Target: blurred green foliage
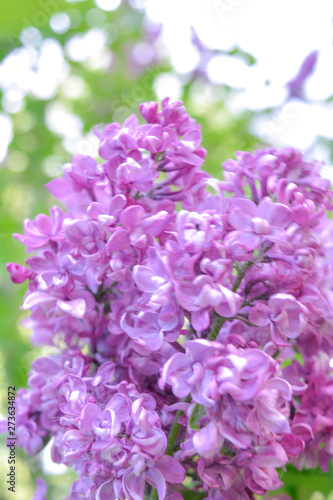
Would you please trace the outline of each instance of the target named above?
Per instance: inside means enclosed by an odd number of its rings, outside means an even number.
[[[112,52],[113,61],[109,67],[95,68],[85,62],[73,62],[64,51],[69,70],[68,77],[75,77],[83,86],[83,92],[74,98],[67,96],[62,83],[50,100],[39,99],[28,93],[20,110],[11,113],[4,109],[5,113],[11,116],[14,134],[6,160],[0,167],[0,305],[1,330],[0,335],[0,382],[1,412],[4,417],[6,410],[5,403],[9,384],[18,388],[27,386],[27,375],[31,362],[44,350],[33,348],[30,339],[30,332],[19,324],[26,315],[19,309],[26,285],[15,286],[10,281],[4,265],[9,261],[23,263],[26,257],[21,244],[12,237],[12,233],[22,232],[22,221],[27,218],[33,218],[40,212],[47,213],[54,201],[43,186],[54,176],[60,175],[60,165],[70,160],[71,155],[61,135],[53,132],[48,128],[45,118],[49,106],[56,103],[61,104],[70,113],[80,117],[84,125],[83,134],[89,132],[95,124],[123,120],[131,113],[136,112],[140,102],[156,99],[154,84],[158,75],[173,71],[166,59],[146,67],[139,71],[131,69],[129,62],[129,48],[142,40],[143,13],[124,3],[117,10],[103,13],[101,27],[108,35],[107,42]],[[250,112],[236,118],[224,106],[227,89],[213,85],[203,78],[180,77],[183,81],[181,96],[190,113],[202,124],[203,144],[208,153],[205,169],[218,178],[222,178],[221,163],[233,155],[235,150],[252,150],[259,145],[258,140],[249,133]],[[16,49],[21,47],[20,34],[23,29],[33,25],[38,28],[43,38],[57,39],[63,48],[72,35],[86,33],[92,26],[87,21],[87,13],[97,5],[91,0],[68,2],[64,0],[16,0],[1,3],[0,28],[0,56],[2,60]],[[285,485],[282,492],[288,492],[296,500],[308,500],[316,490],[326,495],[333,490],[332,474],[289,471],[283,478]],[[32,497],[35,477],[40,475],[40,457],[26,458],[20,451],[19,458],[16,500],[25,500]],[[65,477],[52,475],[47,478],[49,489],[48,498],[58,500],[66,495],[75,474],[70,470]],[[67,12],[71,19],[77,19],[67,33],[57,35],[50,27],[49,18],[56,12]],[[0,462],[0,474],[6,472],[6,448],[1,445]],[[3,491],[1,499],[12,498],[10,492]],[[45,168],[47,158],[52,167]]]

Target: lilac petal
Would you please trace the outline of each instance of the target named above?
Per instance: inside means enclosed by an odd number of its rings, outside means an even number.
[[[191,322],[194,329],[198,332],[200,332],[204,330],[209,327],[210,323],[210,316],[208,310],[203,310],[199,311],[195,311],[191,313]]]
[[[43,292],[32,292],[32,293],[28,295],[24,301],[23,306],[22,304],[21,309],[29,309],[40,303],[51,302],[56,300],[54,297],[47,293]]]
[[[224,438],[219,431],[218,423],[214,421],[209,422],[204,428],[194,434],[193,439],[193,443],[195,448],[199,455],[205,458],[209,458],[211,457],[220,450],[224,442]]]
[[[168,212],[164,211],[160,211],[152,216],[146,218],[142,221],[141,226],[145,233],[151,234],[154,238],[160,235],[169,221],[173,217]]]
[[[271,336],[272,340],[276,346],[282,347],[283,346],[287,346],[285,347],[292,345],[284,338],[286,337],[282,336],[278,328],[272,323],[271,326]]]
[[[180,303],[186,310],[191,311],[195,311],[199,309],[196,303],[196,299],[200,292],[200,287],[192,283],[186,282],[180,282],[176,281],[174,284],[175,286],[175,290],[177,298]]]
[[[216,352],[221,351],[225,348],[218,342],[212,342],[208,340],[204,339],[199,339],[197,340],[191,340],[187,342],[186,347],[186,355],[190,356],[193,361],[201,361],[211,350],[216,350]]]
[[[171,494],[167,496],[165,500],[184,500],[182,495],[180,495],[182,494],[176,491],[172,492]]]
[[[109,409],[114,411],[117,417],[120,422],[126,422],[128,419],[130,415],[130,403],[128,400],[124,395],[120,394],[115,394],[109,402],[106,407],[106,409]]]
[[[262,467],[266,467],[270,466],[275,467],[280,467],[288,462],[288,458],[283,447],[278,443],[273,441],[265,445],[256,447],[256,455],[253,461],[256,466]]]
[[[219,285],[219,289],[223,296],[223,298],[219,305],[214,307],[215,311],[220,315],[224,317],[231,317],[235,315],[238,311],[240,307],[242,301],[242,297],[228,288],[221,285]]]
[[[75,300],[66,301],[58,300],[57,302],[57,306],[62,310],[67,313],[76,318],[83,318],[85,314],[86,310],[86,302],[82,299],[73,299]]]
[[[292,397],[292,389],[289,383],[285,380],[281,378],[277,377],[276,377],[266,382],[265,387],[265,389],[272,390],[276,389],[279,393],[285,400],[290,401]]]
[[[62,177],[54,179],[45,185],[45,186],[50,192],[54,197],[60,200],[64,200],[73,194],[73,190],[70,182],[66,179]]]
[[[296,424],[292,425],[291,430],[292,433],[300,437],[303,441],[307,443],[312,440],[314,436],[312,428],[309,424],[303,423],[298,423],[300,424]]]
[[[80,420],[80,429],[83,430],[92,430],[93,428],[93,424],[96,422],[100,422],[102,418],[102,412],[99,407],[95,404],[91,403],[88,403],[84,408],[81,413]]]
[[[140,437],[134,436],[132,437],[133,441],[139,445],[142,450],[146,453],[148,453],[153,456],[157,456],[164,451],[167,445],[167,439],[164,433],[160,428],[154,427],[150,432],[148,436],[144,437]]]
[[[271,313],[271,311],[269,307],[265,304],[258,302],[257,302],[253,308],[251,310],[249,316],[249,321],[254,324],[258,326],[265,326],[269,324],[269,317]]]
[[[229,222],[236,230],[245,231],[251,230],[252,227],[251,222],[252,218],[257,217],[257,208],[255,204],[251,201],[245,198],[238,198],[233,200],[229,216]]]
[[[135,129],[139,126],[139,121],[137,115],[134,113],[127,118],[125,120],[122,127],[124,129],[128,129],[133,131]]]
[[[3,434],[7,432],[8,428],[8,421],[6,420],[0,420],[0,433]]]
[[[120,219],[121,224],[128,230],[132,230],[139,226],[144,214],[144,208],[138,205],[132,205],[121,212]]]
[[[124,491],[126,495],[127,500],[142,500],[144,495],[145,481],[143,475],[136,476],[131,468],[128,468],[125,472],[123,478],[123,485]]]
[[[52,375],[56,375],[59,371],[59,366],[56,362],[49,358],[45,357],[40,357],[33,361],[31,366],[35,371],[44,373],[48,375],[48,376]]]
[[[197,126],[197,127],[191,129],[185,132],[182,139],[184,141],[188,141],[194,143],[195,148],[197,149],[200,145],[201,140],[202,136],[200,127]]]
[[[117,500],[115,496],[115,494],[113,486],[113,480],[111,480],[104,483],[100,486],[96,492],[96,500]]]
[[[188,369],[190,372],[192,364],[191,360],[185,354],[181,353],[176,353],[165,363],[162,370],[161,379],[163,382],[162,384],[164,387],[165,383],[172,385],[173,392],[177,397],[182,398],[186,397],[190,391],[190,386],[186,382],[184,375],[184,371]],[[179,377],[179,373],[183,373],[183,376]]]
[[[156,489],[157,489],[158,494],[158,498],[159,500],[163,500],[165,499],[166,491],[166,482],[164,478],[162,473],[158,470],[154,468],[149,468],[146,472],[145,477],[147,482],[151,485]]]
[[[285,433],[279,441],[280,444],[284,449],[287,455],[292,457],[296,457],[304,450],[305,444],[303,440],[298,436],[294,434],[290,433]]]
[[[272,226],[276,226],[280,228],[286,228],[292,221],[292,213],[290,209],[285,205],[278,203],[273,202],[270,198],[266,197],[261,200],[261,201],[258,207],[259,216],[267,220]]]
[[[251,435],[246,433],[237,431],[230,426],[225,423],[219,422],[220,431],[222,435],[232,443],[233,443],[236,448],[245,449],[251,444]]]
[[[259,485],[255,480],[253,476],[253,472],[251,467],[247,466],[244,470],[243,477],[244,477],[244,481],[248,488],[253,492],[259,495],[265,494],[266,490],[266,489]],[[265,479],[265,475],[263,474],[262,473],[263,479]],[[260,469],[256,468],[259,472],[260,472]]]
[[[46,500],[47,489],[47,485],[45,481],[42,478],[38,477],[36,479],[36,490],[31,500]]]
[[[93,428],[96,435],[100,436],[103,440],[108,437],[113,437],[119,434],[121,429],[121,423],[118,419],[114,411],[109,409],[105,409],[103,413],[103,420],[100,428],[97,424],[93,424]]]
[[[252,219],[249,218],[251,217],[244,217],[244,213],[239,208],[235,208],[232,212],[230,212],[228,220],[229,223],[235,230],[240,231],[251,231],[252,227],[252,223],[251,225]]]
[[[159,286],[164,283],[164,279],[156,276],[154,272],[147,267],[140,265],[136,265],[133,269],[133,277],[138,288],[144,292],[149,293],[154,293]]]
[[[66,432],[63,436],[62,441],[64,449],[64,453],[65,459],[73,459],[75,460],[81,457],[87,452],[90,447],[92,442],[92,438],[86,434],[78,430],[74,429]]]
[[[127,229],[119,228],[113,234],[108,241],[106,245],[106,250],[109,254],[115,251],[118,251],[123,250],[129,247],[130,245],[130,241]]]
[[[164,476],[165,480],[173,484],[179,484],[184,481],[186,476],[186,472],[183,466],[174,458],[170,456],[166,455],[162,457],[162,458],[155,462],[155,468],[159,470]]]
[[[118,216],[119,214],[126,205],[127,200],[125,195],[119,194],[118,194],[111,199],[109,206],[109,213],[115,216]]]

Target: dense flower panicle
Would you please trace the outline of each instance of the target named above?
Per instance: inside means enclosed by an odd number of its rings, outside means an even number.
[[[214,179],[201,169],[207,152],[201,147],[201,130],[180,101],[171,103],[165,98],[160,111],[156,102],[139,105],[144,124],[133,114],[121,125],[116,122],[98,130],[100,160],[78,154],[64,168],[64,176],[50,182],[47,187],[65,208],[53,207],[49,216],[41,215],[24,223],[24,235],[15,235],[31,254],[25,265],[10,263],[6,265],[14,283],[29,282],[22,308],[31,311],[24,324],[32,329],[35,346],[49,345],[53,354],[34,361],[29,377],[30,389],[20,389],[17,405],[17,421],[20,444],[30,456],[39,452],[48,440],[53,439],[52,460],[74,468],[78,475],[69,499],[141,500],[156,488],[159,500],[180,500],[189,483],[208,500],[250,499],[282,486],[277,469],[291,463],[300,469],[318,464],[326,471],[333,454],[333,407],[332,403],[333,313],[332,223],[327,214],[333,207],[330,183],[320,176],[321,163],[306,161],[300,152],[288,148],[236,153],[236,158],[223,164],[223,180]],[[45,497],[45,484],[39,479],[35,499]]]

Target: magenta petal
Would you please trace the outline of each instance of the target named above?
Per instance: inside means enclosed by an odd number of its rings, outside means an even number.
[[[242,299],[240,295],[221,285],[218,287],[223,295],[223,297],[219,305],[214,307],[215,311],[220,315],[226,317],[231,317],[235,315],[238,311],[241,305]]]
[[[290,209],[285,205],[278,203],[273,202],[270,198],[266,197],[261,200],[261,201],[258,207],[259,216],[265,219],[273,226],[277,226],[281,228],[285,228],[291,223],[292,219],[292,214]]]
[[[36,489],[34,495],[31,500],[46,500],[47,489],[47,485],[43,479],[39,477],[37,477],[36,480]]]
[[[279,347],[285,346],[289,346],[291,345],[286,339],[280,332],[278,328],[273,324],[271,324],[271,336],[272,340],[276,346],[281,346]]]
[[[82,299],[75,299],[70,301],[66,301],[58,300],[57,302],[57,306],[62,310],[67,313],[76,318],[83,318],[85,314],[86,310],[86,302]]]
[[[71,183],[66,179],[62,177],[54,179],[45,185],[45,186],[50,192],[54,197],[60,200],[63,200],[67,198],[73,194],[73,190],[71,186]]]
[[[204,428],[194,434],[193,439],[193,443],[196,450],[200,456],[207,458],[211,457],[220,450],[222,446],[224,441],[224,437],[220,434],[217,422],[213,421],[209,422]]]
[[[120,221],[121,223],[126,229],[131,230],[135,229],[140,223],[142,219],[144,213],[144,209],[140,206],[138,205],[134,205],[136,206],[131,206],[122,211],[120,217]]]
[[[309,424],[303,423],[298,423],[300,424],[296,424],[292,425],[291,429],[292,433],[296,435],[301,438],[304,442],[308,443],[312,438],[313,440],[314,436],[312,428]]]
[[[96,500],[116,500],[116,499],[113,486],[113,479],[102,484],[98,489],[96,493]]]
[[[115,394],[107,405],[106,408],[114,411],[117,417],[120,422],[126,422],[130,415],[130,404],[128,400],[124,395],[120,394]]]
[[[158,470],[154,468],[149,468],[146,472],[145,477],[146,475],[146,481],[150,484],[156,489],[157,489],[158,494],[158,498],[159,500],[163,500],[165,499],[166,491],[166,483],[162,473]]]
[[[141,226],[145,233],[151,234],[154,238],[160,235],[164,229],[166,225],[172,217],[167,211],[161,211],[156,214],[152,216],[146,218],[142,221]]]
[[[283,379],[278,377],[274,377],[274,378],[269,380],[265,385],[265,389],[272,390],[276,389],[285,400],[290,401],[292,397],[292,389],[290,385],[287,381]]]
[[[75,460],[83,456],[87,451],[90,447],[92,442],[92,438],[86,434],[78,430],[75,429],[65,432],[64,437],[63,435],[62,441],[64,449],[64,454],[66,459]]]
[[[102,417],[102,412],[99,407],[95,404],[92,403],[88,403],[84,408],[81,413],[80,420],[80,429],[83,430],[92,430],[93,428],[93,423],[101,421]]]
[[[193,326],[196,331],[200,332],[204,330],[209,327],[210,323],[210,316],[208,311],[206,310],[201,310],[199,311],[195,311],[191,313],[191,321]]]
[[[243,475],[245,484],[246,484],[251,491],[257,494],[261,495],[265,493],[266,489],[257,484],[258,483],[254,480],[253,475],[252,468],[248,467],[245,467]]]
[[[130,246],[130,240],[128,235],[128,231],[125,229],[120,228],[111,236],[106,245],[106,251],[109,253],[116,251],[124,250]]]
[[[150,454],[156,456],[164,452],[167,445],[167,441],[166,436],[162,430],[154,426],[147,436],[140,437],[134,436],[132,438],[134,442],[138,444],[143,451]]]
[[[263,467],[270,467],[268,466],[276,467],[280,467],[288,462],[288,458],[283,447],[278,443],[273,441],[261,446],[257,446],[256,451],[257,454],[253,460],[256,466]]]
[[[249,321],[254,324],[258,326],[265,326],[269,324],[269,319],[271,312],[270,308],[266,305],[262,303],[258,302],[257,302],[253,308],[251,310],[249,316]]]
[[[165,480],[173,484],[179,484],[184,481],[186,476],[186,472],[183,466],[174,458],[170,456],[166,455],[159,460],[155,462],[155,468],[159,470],[164,476]]]
[[[232,200],[232,205],[231,210],[229,216],[229,222],[236,230],[245,231],[251,230],[251,219],[257,216],[257,208],[255,204],[251,201],[244,198],[242,199],[236,199]]]
[[[136,476],[131,468],[130,468],[125,471],[123,478],[123,485],[124,491],[126,495],[127,500],[142,500],[144,494],[145,482],[143,475]]]
[[[172,492],[171,494],[167,496],[165,500],[184,500],[182,495],[180,495],[182,494],[176,491]]]
[[[133,277],[137,286],[144,292],[151,293],[155,291],[158,286],[159,279],[157,275],[156,278],[153,271],[146,267],[141,265],[136,265],[133,269]]]
[[[22,304],[21,309],[29,309],[34,306],[41,303],[47,302],[51,302],[56,300],[54,297],[47,293],[43,292],[32,292],[32,293],[28,295],[24,301],[23,306]]]
[[[282,440],[281,438],[280,443],[284,449],[287,455],[292,457],[296,457],[304,450],[305,444],[303,440],[298,436],[294,434],[290,433],[286,433],[282,435]]]
[[[249,433],[239,432],[230,426],[225,423],[220,422],[219,425],[221,434],[232,443],[233,443],[236,448],[245,449],[250,445],[251,441],[251,436]]]

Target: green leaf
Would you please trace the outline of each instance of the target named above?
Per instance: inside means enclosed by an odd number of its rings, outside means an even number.
[[[207,493],[199,492],[188,491],[184,492],[180,492],[183,496],[184,500],[202,500],[206,495],[207,497]]]
[[[189,426],[193,429],[195,430],[199,430],[198,423],[201,418],[206,415],[205,407],[204,406],[197,403],[194,406],[193,410],[189,419]]]

